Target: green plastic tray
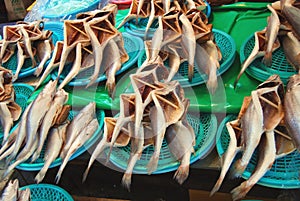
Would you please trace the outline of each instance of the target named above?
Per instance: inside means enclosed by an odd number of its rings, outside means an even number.
[[[215,144],[215,136],[217,128],[217,120],[215,115],[205,114],[201,114],[200,118],[196,116],[188,114],[187,118],[189,122],[194,129],[196,137],[195,153],[191,155],[190,163],[193,163],[198,160],[205,157],[212,149]],[[179,167],[180,163],[171,153],[168,147],[166,140],[164,139],[159,159],[157,170],[152,174],[159,174],[168,172],[176,170]],[[119,148],[114,148],[112,152],[110,157],[110,161],[116,166],[126,171],[128,160],[130,156],[130,144],[125,147]],[[154,151],[154,147],[150,146],[143,151],[141,158],[137,162],[134,168],[133,173],[140,174],[148,174],[147,169],[147,165]]]
[[[60,187],[55,185],[49,184],[32,184],[30,185],[24,186],[20,188],[20,190],[24,190],[28,188],[30,189],[30,195],[31,201],[74,201],[72,197],[67,191]]]
[[[284,157],[277,159],[272,166],[272,168],[261,178],[257,184],[264,186],[275,188],[286,189],[295,189],[300,188],[299,172],[300,168],[300,155],[298,151],[294,151]],[[228,132],[226,128],[226,123],[232,120],[236,119],[237,115],[236,114],[232,114],[225,117],[221,123],[218,129],[217,134],[216,148],[219,155],[222,156],[227,149],[230,140]],[[250,177],[256,166],[257,160],[257,154],[255,151],[246,169],[242,175],[243,179],[247,179]]]

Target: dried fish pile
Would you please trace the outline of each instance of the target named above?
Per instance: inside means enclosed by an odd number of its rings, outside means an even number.
[[[287,155],[295,150],[295,146],[290,135],[292,136],[292,133],[287,132],[285,128],[286,125],[281,123],[286,113],[286,107],[283,103],[284,98],[288,97],[284,93],[284,89],[283,84],[278,75],[272,75],[264,82],[257,87],[257,89],[251,92],[251,96],[245,98],[241,109],[237,119],[227,123],[226,126],[230,137],[230,141],[227,149],[222,158],[223,164],[220,176],[211,192],[211,195],[218,191],[223,181],[225,176],[238,152],[242,152],[242,156],[234,162],[231,172],[231,177],[240,177],[245,170],[256,148],[258,148],[258,159],[256,167],[251,176],[237,187],[231,191],[233,200],[239,200],[243,198],[259,180],[272,166],[272,165],[277,158]],[[292,114],[291,109],[287,111]]]
[[[84,107],[74,118],[71,122],[66,119],[69,117],[70,106],[65,104],[68,99],[68,94],[62,89],[56,89],[57,81],[50,81],[31,104],[26,108],[16,129],[12,132],[4,143],[0,150],[0,160],[6,159],[6,164],[7,168],[4,174],[4,176],[8,175],[16,166],[23,162],[29,161],[34,162],[38,159],[46,143],[46,147],[44,157],[44,166],[36,177],[36,181],[39,182],[43,179],[49,167],[53,161],[59,157],[62,157],[62,164],[57,175],[57,181],[58,183],[63,170],[73,153],[85,143],[94,134],[98,127],[98,121],[95,116],[95,103],[91,103]]]
[[[14,122],[18,120],[21,114],[22,110],[22,109],[15,101],[15,93],[12,82],[12,76],[11,72],[4,68],[0,67],[0,120],[3,131],[3,139],[2,144],[6,141],[9,134],[9,132],[12,127]]]
[[[38,66],[34,74],[38,77],[41,73],[46,62],[51,56],[52,51],[54,47],[52,43],[52,31],[44,30],[44,22],[40,21],[36,21],[32,22],[17,22],[16,25],[7,25],[3,27],[3,38],[0,42],[0,66],[7,62],[17,51],[17,65],[16,70],[13,76],[13,81],[17,80],[22,67],[23,67],[26,58],[30,58],[32,63],[32,67]]]
[[[154,61],[159,57],[163,60],[169,59],[170,74],[167,79],[169,82],[175,76],[182,62],[187,61],[188,63],[188,78],[190,82],[193,78],[194,74],[194,66],[196,66],[199,72],[203,72],[208,76],[207,85],[208,90],[212,93],[214,93],[217,87],[217,70],[220,66],[219,62],[221,61],[222,57],[221,51],[215,43],[212,31],[212,24],[208,24],[208,20],[205,14],[198,10],[193,8],[184,13],[180,10],[176,9],[176,7],[172,7],[169,12],[165,13],[163,16],[158,18],[159,26],[155,32],[151,41],[146,41],[146,52],[147,58],[145,62],[146,65]],[[140,68],[142,69],[144,65]]]
[[[109,159],[110,152],[113,151],[113,147],[122,147],[128,145],[130,141],[131,152],[127,167],[122,180],[122,184],[127,188],[130,188],[132,172],[137,161],[141,156],[144,149],[151,145],[154,145],[154,152],[147,166],[149,175],[156,170],[158,163],[163,139],[166,138],[170,150],[173,154],[181,163],[176,172],[174,177],[180,184],[184,182],[188,176],[189,170],[190,156],[193,151],[193,146],[195,142],[195,137],[194,130],[187,121],[186,116],[187,110],[189,106],[189,100],[184,97],[184,92],[178,81],[164,82],[168,76],[168,71],[161,62],[151,63],[144,67],[143,71],[130,75],[131,83],[134,90],[134,93],[120,95],[120,113],[118,117],[106,117],[104,121],[104,136],[95,149],[91,157],[87,168],[84,174],[83,180],[85,180],[92,164],[105,148],[111,148],[107,158]]]
[[[20,190],[19,187],[19,181],[16,179],[12,180],[10,180],[5,188],[3,192],[0,200],[3,201],[13,201],[17,200],[22,201],[29,201],[31,200],[30,195],[30,190],[31,189],[27,188],[23,190]]]
[[[133,19],[136,19],[136,23],[139,18],[149,18],[146,26],[145,33],[145,38],[147,37],[147,33],[154,21],[156,19],[160,16],[163,16],[164,14],[169,12],[173,7],[185,13],[189,10],[193,9],[204,10],[206,6],[205,2],[201,0],[190,0],[186,1],[178,0],[173,1],[167,0],[166,1],[162,0],[138,0],[133,0],[131,4],[130,9],[128,14],[119,25],[118,29],[124,25],[127,22]]]
[[[115,15],[117,10],[117,6],[113,4],[109,4],[101,9],[78,14],[76,20],[64,20],[64,41],[59,41],[56,43],[53,55],[40,80],[37,86],[38,87],[54,69],[58,67],[58,72],[57,79],[59,79],[65,67],[66,63],[72,63],[72,67],[58,88],[61,89],[73,79],[80,72],[89,68],[94,68],[93,74],[88,78],[90,81],[87,87],[95,83],[99,75],[106,74],[107,78],[106,87],[111,95],[115,86],[115,74],[129,58],[124,48],[124,42],[121,34],[115,27]]]
[[[271,12],[271,14],[268,18],[267,27],[260,31],[254,32],[255,40],[255,44],[251,53],[248,57],[243,63],[240,71],[235,81],[234,86],[236,86],[241,76],[250,64],[256,59],[263,56],[262,62],[267,66],[272,66],[272,53],[281,46],[285,54],[287,60],[292,67],[299,71],[300,67],[300,8],[299,4],[294,0],[282,0],[273,3],[270,5],[266,5]]]

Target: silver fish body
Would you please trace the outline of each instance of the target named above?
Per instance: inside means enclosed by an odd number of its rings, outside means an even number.
[[[282,46],[287,60],[295,69],[299,71],[300,69],[300,42],[295,36],[292,32],[288,32],[287,34],[281,37]]]
[[[5,143],[8,137],[10,130],[13,125],[13,119],[9,110],[6,103],[4,102],[0,102],[0,121],[4,132],[3,133],[3,137],[2,146],[4,142]]]
[[[300,14],[300,9],[292,5],[295,1],[296,0],[281,0],[281,9],[284,14],[286,17],[288,21],[292,26],[294,31],[298,38],[300,37],[300,17],[299,12]]]

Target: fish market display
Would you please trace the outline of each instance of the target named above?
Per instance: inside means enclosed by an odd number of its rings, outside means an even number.
[[[118,29],[124,25],[127,22],[133,19],[136,19],[136,24],[138,19],[144,18],[148,18],[148,20],[145,31],[145,37],[147,37],[147,33],[154,21],[156,19],[160,16],[162,16],[166,13],[167,13],[173,8],[177,9],[175,10],[180,10],[185,13],[186,12],[191,9],[204,10],[206,6],[205,2],[201,0],[191,0],[186,2],[181,0],[177,0],[173,1],[167,0],[166,1],[162,0],[152,0],[148,1],[140,0],[133,0],[130,7],[128,15],[124,18],[122,22],[119,24]]]
[[[60,41],[56,44],[53,55],[40,80],[37,86],[38,87],[55,68],[58,68],[57,80],[58,78],[59,80],[62,73],[65,68],[66,64],[72,63],[72,66],[58,88],[61,89],[73,79],[80,72],[89,68],[94,68],[93,74],[89,78],[90,81],[87,87],[95,83],[98,76],[105,73],[107,77],[106,87],[111,95],[115,87],[115,74],[129,58],[124,48],[124,42],[121,34],[115,27],[115,16],[117,9],[117,5],[109,4],[101,9],[78,14],[76,20],[64,20],[64,41]]]
[[[47,30],[43,30],[44,26],[44,22],[40,21],[35,21],[33,22],[17,22],[16,25],[7,25],[3,27],[3,38],[0,42],[0,65],[5,64],[12,56],[15,52],[17,55],[17,63],[16,70],[13,76],[13,81],[17,80],[20,72],[24,64],[26,58],[31,59],[32,67],[37,67],[34,75],[39,76],[46,62],[50,57],[54,46],[52,42],[52,31]]]
[[[51,163],[59,157],[61,157],[63,164],[59,170],[56,181],[59,181],[64,168],[72,155],[87,141],[92,137],[99,126],[98,120],[96,118],[96,104],[93,102],[85,106],[71,121],[67,119],[71,108],[69,105],[65,105],[68,99],[68,93],[61,89],[57,89],[57,81],[50,81],[25,110],[18,125],[11,133],[3,143],[3,145],[0,150],[0,160],[5,160],[7,169],[4,173],[4,176],[9,174],[13,169],[21,163],[29,161],[34,162],[39,158],[44,146],[46,147],[44,155],[44,165],[35,178],[38,183],[42,181]]]
[[[300,16],[299,18],[300,9],[299,4],[294,0],[281,0],[266,6],[270,10],[271,14],[268,18],[267,23],[267,27],[260,31],[254,32],[255,40],[255,44],[251,53],[242,64],[240,72],[235,80],[234,84],[235,88],[240,78],[243,73],[247,68],[256,58],[263,57],[262,62],[267,66],[272,66],[272,53],[281,46],[288,62],[295,70],[299,71],[300,67]]]
[[[128,189],[130,188],[132,172],[136,163],[142,155],[143,150],[149,146],[154,146],[154,152],[147,166],[149,175],[156,170],[158,163],[163,140],[166,137],[172,153],[181,164],[173,177],[181,184],[187,179],[189,171],[190,156],[193,151],[193,147],[195,140],[195,136],[194,131],[187,121],[186,116],[187,110],[189,106],[189,100],[184,97],[184,92],[178,81],[166,81],[169,75],[168,69],[164,66],[161,60],[157,59],[156,61],[144,65],[143,69],[139,69],[139,71],[130,75],[130,78],[134,93],[120,95],[120,112],[118,117],[106,117],[104,121],[104,132],[103,137],[95,149],[91,157],[87,168],[83,177],[83,181],[87,177],[90,167],[97,158],[104,150],[105,148],[109,148],[107,159],[109,159],[110,155],[114,147],[122,147],[128,145],[130,141],[131,152],[127,167],[122,180],[122,184]]]
[[[3,201],[14,201],[18,200],[23,201],[29,201],[31,200],[30,195],[30,190],[29,188],[22,190],[19,189],[19,181],[16,179],[12,180],[10,180],[7,185],[4,189],[0,200]]]
[[[2,143],[3,145],[6,141],[8,137],[10,130],[13,126],[13,122],[18,120],[21,114],[22,110],[20,106],[15,102],[15,93],[12,82],[12,74],[10,71],[0,67],[0,120],[3,131],[3,139]]]
[[[211,192],[211,195],[215,193],[220,187],[230,166],[238,152],[242,152],[242,156],[234,162],[230,172],[232,177],[240,177],[245,170],[256,148],[258,148],[258,154],[259,158],[257,162],[256,168],[249,178],[231,191],[233,200],[241,200],[259,180],[269,170],[276,159],[277,158],[284,156],[295,150],[295,146],[291,145],[291,138],[289,137],[289,133],[284,133],[280,131],[279,127],[285,126],[282,122],[285,108],[283,102],[284,96],[284,89],[283,84],[278,75],[272,75],[264,82],[259,85],[256,90],[252,91],[250,96],[245,98],[241,109],[237,119],[227,123],[226,126],[230,136],[230,140],[228,148],[222,157],[223,165],[219,178]]]
[[[208,24],[208,19],[202,12],[194,8],[190,9],[185,13],[175,7],[171,7],[170,10],[158,18],[159,25],[153,36],[152,41],[145,41],[146,51],[146,55],[147,57],[144,63],[145,65],[154,61],[159,57],[163,60],[168,59],[170,70],[167,80],[170,81],[178,71],[180,64],[186,60],[188,63],[188,77],[189,81],[192,81],[194,74],[194,67],[197,67],[197,70],[204,73],[208,76],[207,85],[208,90],[212,93],[214,93],[217,87],[217,70],[220,66],[219,62],[221,61],[222,57],[221,52],[214,40],[214,37],[212,31],[212,24]],[[142,70],[144,65],[140,67]]]

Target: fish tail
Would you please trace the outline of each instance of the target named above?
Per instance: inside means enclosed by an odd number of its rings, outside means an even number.
[[[224,177],[219,177],[219,178],[213,188],[210,193],[210,196],[212,196],[219,190],[222,183],[224,179]]]
[[[39,66],[35,71],[34,74],[37,78],[41,73],[43,69],[43,68]]]
[[[44,178],[46,174],[47,170],[47,168],[43,167],[37,175],[36,175],[35,179],[36,183],[40,183]]]
[[[109,96],[112,98],[114,97],[115,91],[115,80],[107,79],[106,86],[105,86],[108,91]]]
[[[252,185],[248,185],[248,182],[246,181],[244,182],[239,186],[235,188],[231,191],[233,201],[239,200],[245,197],[248,192],[249,192],[252,187]]]
[[[60,169],[55,178],[55,183],[58,184],[60,180],[62,172],[61,171]]]
[[[194,76],[194,66],[191,64],[189,64],[188,67],[188,77],[189,81],[193,81],[192,80]]]
[[[266,52],[263,59],[263,63],[267,66],[268,66],[268,67],[272,65],[272,52]]]
[[[36,151],[36,153],[35,151],[31,159],[31,163],[32,163],[38,159],[40,155],[40,152]]]
[[[210,93],[213,94],[214,94],[216,90],[218,85],[216,73],[215,72],[211,72],[209,75],[209,77],[207,83],[207,87]]]
[[[150,174],[156,170],[157,168],[159,157],[160,156],[156,156],[155,152],[150,159],[150,160],[147,166],[148,172],[148,174]]]
[[[122,186],[128,190],[130,193],[131,180],[132,174],[128,173],[124,173],[123,177],[122,178]]]
[[[173,178],[176,179],[177,182],[181,185],[187,178],[189,174],[189,166],[179,166],[179,167],[175,173]]]
[[[240,159],[236,161],[232,168],[230,172],[230,177],[233,178],[240,178],[244,171],[246,167],[246,166],[241,165],[241,159]]]
[[[85,171],[83,175],[82,183],[85,182],[91,167],[95,159],[96,158],[92,155],[89,162],[88,166]]]

